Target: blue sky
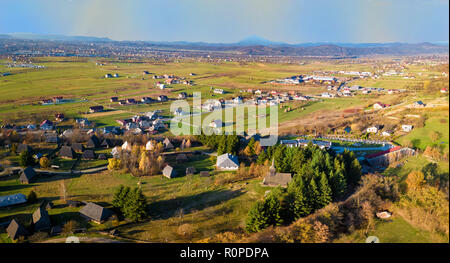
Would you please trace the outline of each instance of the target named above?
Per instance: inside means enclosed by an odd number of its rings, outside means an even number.
[[[40,0],[0,0],[0,33],[26,33],[80,35],[106,37],[116,40],[190,41],[198,41],[218,43],[227,43],[236,42],[250,36],[255,35],[274,41],[280,41],[289,43],[326,42],[366,43],[371,42],[427,42],[449,41],[449,0],[261,0]]]

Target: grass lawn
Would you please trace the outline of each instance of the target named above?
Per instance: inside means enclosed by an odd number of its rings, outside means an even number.
[[[378,237],[381,243],[426,243],[447,242],[444,238],[433,234],[427,231],[420,230],[412,226],[403,219],[404,218],[394,216],[392,219],[385,221],[377,220],[376,224],[375,229],[366,234],[360,230],[355,232],[350,235],[341,237],[333,242],[338,243],[365,243],[366,238],[369,236],[374,236]]]

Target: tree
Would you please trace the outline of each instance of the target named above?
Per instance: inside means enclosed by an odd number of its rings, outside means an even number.
[[[108,170],[116,170],[120,169],[121,165],[121,160],[116,158],[109,158],[108,161]]]
[[[27,150],[26,150],[22,152],[19,157],[19,162],[20,166],[26,167],[27,166],[33,166],[35,163],[35,161],[32,155],[32,153]]]
[[[191,141],[192,140],[188,139],[185,144],[185,148],[189,149],[191,146]]]
[[[126,202],[127,196],[130,191],[130,187],[126,187],[122,185],[121,184],[114,194],[112,204],[113,206],[121,211],[124,207]]]
[[[317,185],[314,179],[315,178],[311,178],[309,182],[309,184],[307,188],[307,199],[308,205],[312,208],[312,212],[316,210],[321,208],[321,204],[319,203],[320,193],[317,187]]]
[[[36,202],[38,198],[36,192],[32,190],[32,192],[31,190],[27,197],[27,201],[30,203],[32,203]]]
[[[285,203],[287,204],[288,216],[290,221],[293,221],[310,214],[312,210],[307,200],[306,191],[302,177],[298,175],[296,175],[293,180],[288,186],[288,192]]]
[[[330,203],[332,199],[332,192],[330,187],[328,183],[328,180],[325,173],[323,171],[320,176],[320,178],[318,188],[320,195],[318,201],[319,206],[322,207],[323,207]]]
[[[423,186],[425,182],[424,174],[420,171],[412,171],[412,172],[408,174],[406,181],[407,187],[408,192],[415,192]]]
[[[50,162],[48,158],[46,157],[41,157],[39,161],[39,163],[42,168],[46,168],[50,166]]]
[[[147,217],[146,206],[147,206],[147,202],[146,198],[142,192],[142,188],[137,187],[130,191],[128,192],[125,203],[124,202],[123,212],[124,216],[134,222],[140,221]]]
[[[281,201],[279,198],[280,191],[274,190],[262,201],[258,201],[250,210],[247,217],[246,222],[246,230],[249,232],[257,232],[269,226],[276,226],[280,225],[283,221],[280,215],[281,209]]]

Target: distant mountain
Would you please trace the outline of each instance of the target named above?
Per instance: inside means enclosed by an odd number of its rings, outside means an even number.
[[[108,38],[104,38],[81,36],[45,35],[22,33],[16,33],[12,34],[0,34],[0,38],[9,41],[17,39],[24,39],[36,41],[65,41],[67,46],[71,41],[75,44],[88,44],[94,42],[97,44],[107,43],[120,48],[128,48],[149,47],[157,49],[161,48],[160,52],[194,52],[198,54],[206,52],[230,52],[240,55],[273,56],[301,56],[324,57],[349,57],[373,55],[409,55],[426,54],[449,53],[449,47],[448,42],[432,43],[343,43],[324,42],[312,43],[290,44],[272,41],[256,36],[251,36],[236,43],[214,43],[196,42],[178,41],[174,42],[138,41],[115,41]],[[15,47],[8,47],[12,50]]]
[[[11,33],[7,34],[4,34],[0,35],[0,38],[26,39],[31,40],[39,40],[60,41],[79,41],[100,42],[109,42],[114,41],[108,38],[104,38],[85,36],[77,36],[55,35],[45,35],[41,34],[25,33]]]
[[[248,46],[258,45],[269,46],[288,45],[288,44],[281,42],[277,42],[271,41],[255,35],[248,37],[234,44],[237,44],[235,45]]]

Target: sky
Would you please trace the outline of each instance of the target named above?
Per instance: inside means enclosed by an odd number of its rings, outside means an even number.
[[[9,33],[26,33],[108,37],[114,40],[179,41],[219,43],[234,43],[251,36],[257,36],[273,41],[289,43],[330,42],[340,43],[421,42],[449,42],[449,0],[261,0],[0,0],[0,34]]]

